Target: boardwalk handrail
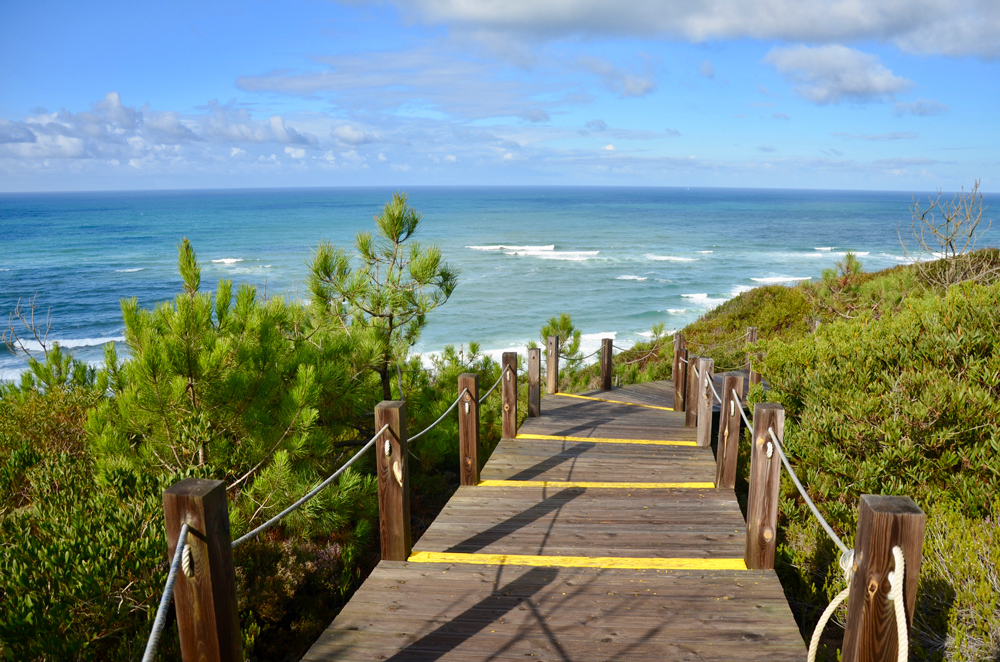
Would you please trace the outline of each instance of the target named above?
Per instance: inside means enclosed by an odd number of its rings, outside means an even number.
[[[409,441],[413,441],[426,433],[438,425],[459,403],[462,397],[464,396],[468,389],[464,389],[455,400],[440,417],[422,431],[409,437]]]
[[[860,660],[861,651],[878,651],[884,660],[891,658],[904,662],[908,654],[908,621],[912,618],[925,519],[925,515],[909,497],[862,496],[854,550],[847,547],[817,507],[794,470],[783,447],[784,410],[779,404],[759,403],[749,419],[742,403],[743,378],[730,374],[724,379],[723,398],[714,385],[713,360],[689,355],[682,333],[675,335],[674,372],[686,368],[691,378],[685,379],[682,372],[674,378],[684,382],[675,393],[675,406],[679,398],[686,413],[686,426],[697,425],[699,446],[710,430],[712,405],[717,401],[720,405],[716,487],[733,488],[737,453],[725,442],[739,430],[739,418],[733,420],[736,408],[752,435],[747,516],[746,560],[748,567],[773,568],[779,494],[780,466],[784,466],[813,517],[841,553],[838,562],[848,585],[827,605],[811,637],[807,653],[807,662],[814,662],[823,629],[838,606],[849,598],[843,648],[845,662]],[[882,627],[883,620],[895,620],[896,628]],[[751,328],[745,338],[756,342],[756,330]],[[760,382],[760,375],[751,371],[751,384]],[[904,578],[908,558],[911,566],[911,578]],[[776,449],[781,465],[775,465],[771,459]],[[890,587],[886,591],[879,572]]]
[[[167,611],[173,595],[173,591],[177,574],[180,567],[183,554],[187,546],[186,541],[190,525],[184,522],[178,536],[175,553],[170,566],[163,593],[160,600],[152,628],[142,658],[142,662],[154,662],[161,635],[166,622]]]
[[[232,542],[232,547],[235,548],[276,524],[310,500],[329,485],[358,459],[362,454],[366,452],[385,431],[390,426],[384,425],[362,448],[343,465],[326,479],[294,503],[261,525]]]

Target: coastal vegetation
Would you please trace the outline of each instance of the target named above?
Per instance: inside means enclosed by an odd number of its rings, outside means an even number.
[[[5,340],[23,351],[22,336],[35,339],[45,356],[27,355],[28,369],[18,384],[0,384],[0,660],[76,659],[131,660],[141,657],[167,572],[161,492],[185,476],[217,479],[227,482],[233,536],[239,536],[285,508],[343,464],[374,432],[373,406],[388,396],[407,399],[411,429],[419,430],[435,419],[455,398],[458,374],[474,371],[485,385],[499,378],[499,366],[471,342],[467,349],[446,348],[427,370],[409,351],[431,309],[447,301],[457,278],[435,247],[412,242],[421,219],[402,196],[395,196],[376,219],[376,234],[359,234],[355,261],[343,251],[322,243],[312,264],[311,301],[301,304],[222,280],[213,291],[204,291],[195,249],[184,239],[177,249],[183,291],[149,311],[130,298],[121,304],[129,357],[122,359],[109,343],[101,371],[89,367],[46,340],[34,317],[34,301],[17,311]],[[247,660],[298,659],[378,560],[378,533],[373,460],[365,458],[283,523],[235,550],[241,628]],[[445,421],[411,446],[412,513],[416,535],[426,527],[458,483],[457,421]],[[500,437],[500,407],[494,398],[481,408],[483,457]],[[160,659],[178,657],[176,632],[172,622],[161,643]]]
[[[423,429],[454,401],[458,374],[474,371],[484,386],[498,380],[500,367],[475,344],[446,348],[425,366],[409,352],[429,312],[449,299],[458,278],[436,249],[413,243],[420,218],[398,195],[376,219],[376,233],[358,235],[354,254],[321,243],[310,269],[310,300],[301,304],[221,280],[212,292],[202,289],[200,264],[189,241],[177,247],[183,291],[150,311],[127,299],[121,308],[130,355],[122,359],[109,344],[101,371],[87,367],[58,346],[43,343],[44,358],[30,357],[20,384],[0,384],[0,659],[139,659],[167,573],[160,494],[174,482],[189,475],[227,481],[234,538],[277,513],[339,467],[374,433],[373,408],[382,398],[406,399],[411,430]],[[981,662],[1000,658],[1000,273],[1000,250],[975,250],[973,241],[946,257],[871,273],[850,253],[815,282],[761,287],[740,294],[683,329],[693,354],[712,357],[719,371],[743,368],[751,356],[765,383],[750,390],[750,402],[778,401],[786,408],[785,445],[790,460],[824,515],[850,545],[860,494],[909,494],[929,514],[913,636],[917,659]],[[302,510],[235,551],[241,626],[247,660],[297,660],[377,562],[378,542],[373,462],[366,458]],[[788,480],[783,480],[776,565],[797,621],[806,635],[843,583],[836,553]],[[457,420],[449,417],[411,446],[412,517],[417,538],[458,485]],[[651,328],[649,339],[615,355],[615,381],[624,384],[670,378],[671,338],[662,324]],[[568,392],[598,388],[598,368],[580,357],[580,329],[563,313],[550,319],[539,336],[560,335],[565,356],[559,385]],[[961,203],[939,237],[981,236],[981,209]],[[500,438],[500,401],[491,397],[481,408],[483,457]],[[167,629],[159,659],[177,659],[177,631]],[[914,229],[930,221],[940,201],[914,209]],[[840,635],[831,624],[824,640],[827,658],[835,661]],[[14,316],[26,335],[36,331],[29,306]],[[746,499],[746,457],[736,492]],[[747,346],[745,330],[756,326],[759,342]]]

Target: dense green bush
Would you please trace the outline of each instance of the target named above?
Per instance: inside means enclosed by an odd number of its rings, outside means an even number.
[[[960,284],[939,297],[930,292],[907,298],[893,315],[875,309],[857,313],[853,319],[822,326],[817,333],[789,342],[774,340],[760,343],[766,357],[762,369],[771,388],[765,397],[786,407],[785,447],[796,471],[831,524],[846,541],[854,537],[858,499],[862,493],[909,495],[929,513],[915,640],[920,659],[987,660],[999,654],[1000,613],[997,609],[996,497],[1000,486],[1000,286]],[[842,587],[834,551],[789,482],[783,484],[778,569],[806,630],[811,629],[820,608]]]

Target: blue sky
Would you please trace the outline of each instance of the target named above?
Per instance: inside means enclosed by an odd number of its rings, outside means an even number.
[[[958,189],[980,179],[984,190],[1000,191],[1000,4],[994,0],[656,0],[441,0],[229,2],[39,2],[0,3],[0,191],[317,186],[522,184],[698,186],[906,190]]]

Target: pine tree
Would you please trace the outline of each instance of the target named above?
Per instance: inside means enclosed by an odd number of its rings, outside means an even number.
[[[392,399],[391,384],[392,373],[406,360],[409,349],[415,344],[426,321],[426,314],[446,302],[457,284],[457,271],[442,260],[441,250],[435,246],[424,246],[412,240],[422,217],[408,204],[406,194],[397,193],[384,207],[381,214],[375,217],[377,235],[365,231],[356,236],[355,248],[359,264],[355,267],[346,251],[325,242],[320,244],[310,269],[309,285],[314,308],[344,328],[358,343],[368,365],[379,375],[384,400]]]

